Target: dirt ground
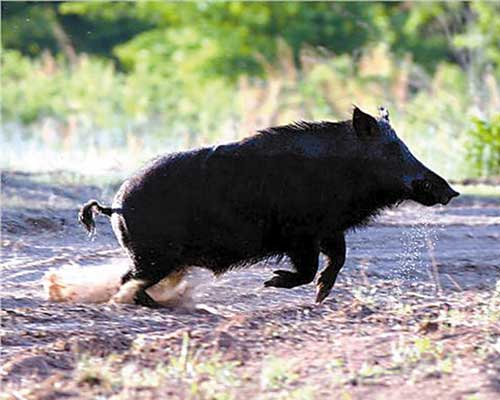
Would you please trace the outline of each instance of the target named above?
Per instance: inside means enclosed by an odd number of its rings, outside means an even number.
[[[343,399],[499,399],[500,395],[500,197],[461,196],[446,207],[423,208],[410,202],[387,212],[365,229],[348,234],[348,260],[329,298],[321,305],[314,305],[314,284],[289,290],[262,287],[279,261],[262,262],[248,269],[231,272],[215,280],[205,271],[194,271],[191,278],[199,282],[195,292],[196,310],[169,308],[154,310],[128,305],[51,303],[45,300],[40,280],[49,269],[71,264],[85,266],[127,263],[104,216],[97,219],[97,239],[91,242],[76,220],[78,206],[92,197],[109,204],[117,185],[105,185],[105,189],[60,178],[11,172],[2,174],[2,347],[2,399],[108,398],[125,399],[145,398],[242,399],[317,399],[325,397]],[[281,268],[288,266],[286,259],[279,262]]]

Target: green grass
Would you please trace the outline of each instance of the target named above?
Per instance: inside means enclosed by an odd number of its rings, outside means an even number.
[[[261,386],[263,390],[274,390],[283,388],[291,384],[297,380],[298,376],[293,370],[293,365],[291,360],[285,360],[278,358],[270,358],[263,361],[261,377]]]

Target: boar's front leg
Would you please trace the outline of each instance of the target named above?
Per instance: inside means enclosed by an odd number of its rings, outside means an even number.
[[[324,239],[320,242],[320,246],[321,252],[327,256],[328,260],[328,265],[320,274],[317,284],[317,293],[316,302],[320,303],[327,297],[335,283],[338,274],[345,262],[346,250],[345,237],[343,232],[338,232],[337,234],[331,237]]]
[[[318,265],[319,249],[317,243],[311,240],[304,240],[295,245],[293,249],[286,253],[290,258],[296,272],[281,270],[274,271],[275,276],[263,284],[267,287],[273,286],[274,287],[291,288],[312,282],[317,273]]]

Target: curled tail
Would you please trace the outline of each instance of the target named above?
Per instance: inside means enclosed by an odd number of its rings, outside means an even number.
[[[84,204],[81,208],[79,212],[78,218],[79,222],[83,224],[88,232],[89,232],[89,236],[93,236],[95,233],[94,213],[101,213],[110,217],[114,211],[111,207],[104,207],[99,204],[96,200],[91,200]]]

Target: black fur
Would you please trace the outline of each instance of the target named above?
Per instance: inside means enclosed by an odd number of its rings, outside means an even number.
[[[355,108],[352,122],[301,122],[267,129],[239,142],[166,155],[155,160],[124,183],[114,199],[112,220],[114,232],[132,259],[133,267],[123,280],[138,279],[145,282],[137,297],[137,303],[151,305],[150,299],[145,299],[143,290],[175,271],[190,266],[206,267],[218,275],[231,268],[245,266],[267,257],[288,255],[296,272],[280,271],[265,285],[291,288],[314,280],[318,266],[318,256],[321,251],[328,256],[329,262],[318,283],[318,301],[322,301],[328,294],[345,259],[344,231],[364,224],[381,210],[417,195],[413,183],[418,180],[440,180],[433,193],[427,193],[429,202],[445,201],[457,194],[446,183],[416,160],[397,137],[386,119],[377,120]],[[110,215],[109,210],[92,201],[82,208],[80,219],[88,229],[93,226],[91,209]]]

